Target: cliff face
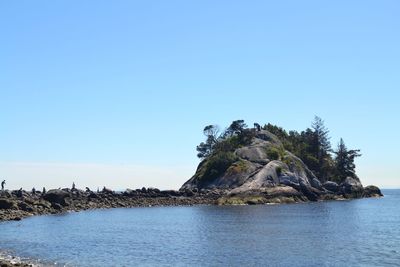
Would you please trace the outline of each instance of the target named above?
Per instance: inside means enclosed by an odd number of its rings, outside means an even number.
[[[273,134],[264,130],[256,132],[249,145],[238,148],[233,152],[233,158],[225,168],[218,175],[210,175],[210,159],[208,158],[201,162],[194,176],[183,185],[181,190],[216,190],[232,195],[268,192],[285,189],[296,195],[305,197],[309,200],[317,200],[322,198],[326,195],[338,195],[346,197],[360,197],[367,196],[363,187],[358,177],[348,177],[343,183],[339,184],[329,181],[323,184],[303,162],[302,160],[283,148],[281,141]],[[379,189],[372,194],[381,195]],[[372,193],[369,188],[368,193]]]

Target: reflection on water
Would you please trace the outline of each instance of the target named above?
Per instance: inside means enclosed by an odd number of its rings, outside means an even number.
[[[386,198],[285,205],[265,206],[241,206],[219,207],[215,206],[142,208],[126,209],[102,210],[55,216],[47,216],[31,218],[18,222],[9,222],[0,224],[1,237],[0,247],[12,250],[25,257],[39,258],[74,266],[125,266],[129,265],[166,266],[242,266],[268,265],[273,266],[392,266],[400,263],[400,190],[390,190],[385,192]]]

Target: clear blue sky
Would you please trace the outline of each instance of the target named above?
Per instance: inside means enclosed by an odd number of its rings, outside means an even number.
[[[115,188],[150,186],[177,188],[193,174],[198,163],[194,147],[203,139],[202,130],[205,125],[213,123],[225,126],[235,119],[244,119],[250,124],[271,122],[289,129],[301,130],[309,126],[315,114],[323,118],[331,132],[333,146],[342,136],[349,147],[362,149],[363,157],[358,160],[358,172],[364,184],[375,184],[385,187],[400,187],[399,141],[400,59],[400,1],[395,1],[189,1],[0,1],[0,178],[6,178],[10,187],[69,186],[73,179],[80,187],[108,185]]]

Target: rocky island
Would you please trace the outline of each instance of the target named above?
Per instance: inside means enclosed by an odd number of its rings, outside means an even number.
[[[311,127],[300,133],[293,131],[288,132],[281,128],[270,124],[261,127],[258,123],[254,123],[254,128],[249,129],[243,120],[234,121],[221,135],[218,126],[212,125],[205,127],[204,132],[206,140],[197,147],[198,157],[202,159],[194,176],[182,186],[181,191],[189,190],[200,192],[207,190],[217,191],[222,196],[217,200],[217,204],[249,204],[288,203],[325,200],[337,200],[368,197],[378,197],[383,195],[377,186],[364,187],[355,172],[354,158],[361,156],[358,150],[348,150],[341,138],[337,150],[332,150],[328,135],[329,131],[325,127],[323,121],[317,116]]]
[[[360,155],[358,150],[348,150],[341,139],[337,150],[332,152],[327,131],[321,119],[317,118],[311,128],[300,133],[293,131],[287,132],[281,128],[268,124],[263,127],[256,123],[249,129],[243,120],[234,121],[221,135],[217,126],[208,126],[203,130],[207,140],[197,147],[201,161],[193,177],[182,186],[179,191],[169,190],[162,191],[155,188],[146,188],[116,192],[106,188],[99,192],[94,192],[87,188],[85,191],[74,188],[54,189],[46,192],[17,190],[12,191],[4,190],[0,191],[0,221],[9,220],[18,220],[32,215],[55,214],[64,212],[103,208],[152,206],[197,205],[204,204],[209,205],[268,204],[289,203],[326,200],[335,200],[382,196],[380,189],[374,186],[363,187],[355,172],[354,159]]]

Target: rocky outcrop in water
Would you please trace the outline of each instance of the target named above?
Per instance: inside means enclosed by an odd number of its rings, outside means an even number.
[[[227,164],[221,172],[221,164],[213,157],[207,158],[201,162],[194,176],[183,185],[181,190],[217,190],[224,195],[221,199],[220,203],[265,203],[311,201],[330,199],[340,199],[383,196],[378,188],[373,186],[364,188],[358,176],[349,177],[339,184],[332,181],[321,182],[300,158],[283,148],[281,141],[273,134],[265,130],[255,131],[252,141],[247,145],[237,148],[230,157],[232,161]]]

